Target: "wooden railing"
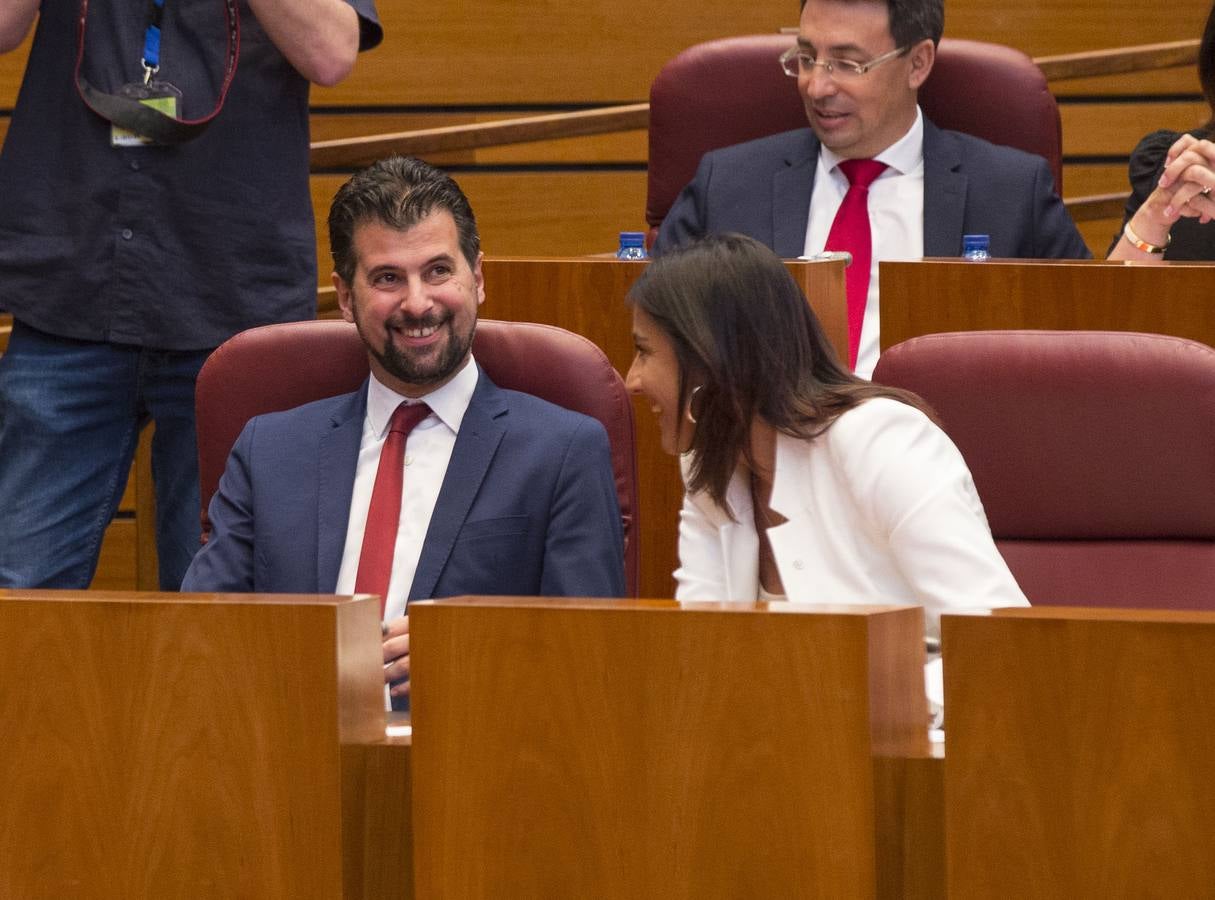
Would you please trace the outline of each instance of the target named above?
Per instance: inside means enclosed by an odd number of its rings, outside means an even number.
[[[1145,71],[1190,65],[1196,62],[1199,42],[1197,39],[1043,57],[1034,60],[1048,81],[1059,81]]]
[[[313,169],[340,168],[368,165],[389,154],[418,155],[447,151],[475,149],[488,147],[634,130],[647,128],[649,121],[649,103],[627,105],[490,122],[363,137],[314,142],[311,146],[311,162]]]
[[[456,150],[465,150],[644,129],[648,127],[649,103],[634,104],[520,118],[509,120],[324,141],[313,143],[311,159],[313,169],[335,169],[360,167],[391,153],[417,155]],[[1192,65],[1196,60],[1199,40],[1171,42],[1035,58],[1035,62],[1050,82],[1130,73]],[[1120,217],[1128,194],[1118,193],[1064,199],[1070,213],[1077,222]]]

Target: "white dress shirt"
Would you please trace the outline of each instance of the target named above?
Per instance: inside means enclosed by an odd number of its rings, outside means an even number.
[[[924,607],[927,635],[938,639],[941,612],[1029,604],[995,545],[968,468],[950,438],[919,410],[893,399],[874,398],[844,413],[823,435],[808,441],[779,434],[777,438],[774,482],[769,506],[788,521],[766,530],[786,595],[795,604],[915,604]],[[680,517],[676,599],[753,602],[759,597],[759,546],[748,474],[738,471],[727,488],[727,511],[704,493],[686,495]],[[926,671],[928,698],[942,701],[939,665]]]
[[[870,275],[867,300],[857,355],[856,374],[865,378],[871,377],[879,356],[879,262],[885,260],[910,260],[923,258],[923,117],[917,106],[916,117],[910,131],[874,158],[887,164],[887,169],[870,185],[868,202],[872,240]],[[835,216],[848,188],[848,179],[838,168],[841,158],[822,145],[819,154],[811,199],[804,255],[812,256],[823,251]]]
[[[364,422],[349,516],[347,534],[335,594],[353,594],[367,517],[381,451],[392,414],[401,402],[425,402],[432,412],[410,432],[405,449],[405,468],[400,518],[384,615],[385,622],[403,615],[431,517],[434,510],[462,420],[472,398],[478,379],[478,367],[470,355],[468,363],[450,381],[419,400],[412,400],[396,393],[371,376],[368,389],[367,413]]]

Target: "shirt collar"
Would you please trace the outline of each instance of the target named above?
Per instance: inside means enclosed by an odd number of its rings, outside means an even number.
[[[897,174],[907,174],[913,171],[923,162],[923,136],[924,130],[922,112],[917,104],[915,121],[905,135],[874,157],[878,161],[885,163],[888,167],[887,172],[893,172]],[[842,159],[824,145],[820,145],[820,156],[827,171],[835,171]]]
[[[403,402],[409,403],[424,402],[430,407],[432,414],[457,434],[476,387],[479,376],[479,368],[471,354],[465,366],[450,381],[420,398],[408,398],[392,390],[379,381],[372,372],[369,383],[367,405],[367,418],[373,432],[379,439],[384,436],[393,412]]]

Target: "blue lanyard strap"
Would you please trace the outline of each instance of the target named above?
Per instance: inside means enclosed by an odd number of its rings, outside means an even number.
[[[148,19],[145,32],[143,56],[141,61],[144,71],[144,83],[147,84],[151,78],[159,69],[161,26],[164,10],[165,0],[149,0]]]

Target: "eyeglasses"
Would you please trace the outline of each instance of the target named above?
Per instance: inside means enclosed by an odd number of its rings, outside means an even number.
[[[821,67],[829,77],[847,79],[857,78],[906,51],[907,47],[898,47],[864,63],[859,63],[845,59],[827,58],[817,60],[799,46],[794,46],[782,54],[779,61],[785,74],[795,78],[804,73],[808,73],[816,67]]]

